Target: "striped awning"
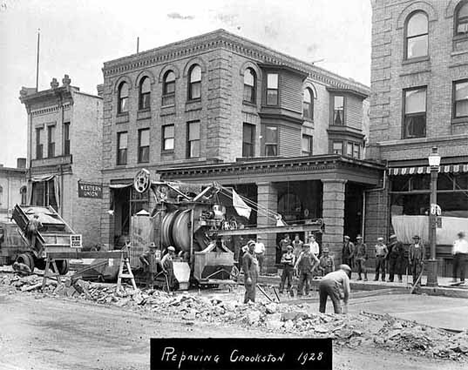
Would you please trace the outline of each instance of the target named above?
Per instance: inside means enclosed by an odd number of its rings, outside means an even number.
[[[419,166],[417,167],[397,167],[388,169],[388,173],[390,176],[403,175],[415,175],[430,174],[430,166]],[[441,165],[439,168],[439,173],[459,173],[468,172],[468,164],[456,164],[454,165]]]

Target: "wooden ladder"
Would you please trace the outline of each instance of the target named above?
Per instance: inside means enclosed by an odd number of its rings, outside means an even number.
[[[54,259],[49,256],[47,256],[46,261],[46,265],[44,271],[42,286],[42,290],[44,290],[46,283],[47,278],[51,278],[55,277],[58,283],[61,284],[60,276],[55,259]],[[53,271],[51,270],[50,266],[52,263]]]
[[[132,283],[133,288],[137,291],[137,287],[136,285],[134,276],[132,272],[129,259],[128,254],[129,253],[125,252],[123,253],[122,253],[119,271],[117,285],[117,292],[119,292],[122,288],[122,279],[130,279]]]

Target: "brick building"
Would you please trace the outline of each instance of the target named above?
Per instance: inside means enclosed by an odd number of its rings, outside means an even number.
[[[5,220],[11,217],[11,212],[16,204],[26,204],[27,198],[26,163],[26,158],[17,158],[17,167],[14,168],[10,167],[5,167],[0,164],[0,220]]]
[[[23,88],[20,92],[20,100],[24,104],[28,114],[28,131],[27,154],[28,171],[27,175],[28,185],[28,204],[54,207],[72,228],[75,232],[83,235],[83,246],[91,246],[100,242],[100,214],[102,193],[101,170],[102,142],[102,97],[80,92],[79,88],[72,86],[70,78],[65,74],[61,87],[54,77],[49,89],[37,92],[35,88]]]
[[[363,190],[380,185],[384,165],[364,161],[369,90],[366,86],[222,30],[213,32],[104,63],[103,106],[103,181],[102,238],[112,244],[128,233],[131,216],[143,208],[150,211],[154,205],[154,197],[149,194],[138,194],[131,186],[134,175],[142,168],[148,169],[153,179],[176,180],[195,183],[217,182],[234,188],[264,208],[281,214],[288,223],[298,223],[317,218],[323,218],[327,229],[321,240],[337,255],[341,254],[342,235],[347,232],[354,238],[362,230]],[[268,265],[274,265],[276,235],[265,235]],[[259,226],[275,225],[275,220],[259,214],[248,221]]]
[[[437,256],[447,263],[439,264],[444,273],[450,262],[449,248],[459,230],[468,230],[468,1],[441,1],[433,0],[419,1],[373,0],[373,10],[370,126],[368,158],[388,162],[388,177],[385,182],[385,189],[368,193],[366,234],[371,241],[394,230],[404,242],[410,243],[412,234],[419,233],[426,243],[428,239],[428,211],[430,203],[430,179],[428,159],[432,147],[436,146],[442,158],[438,181],[437,199],[442,211],[442,227],[437,229]]]

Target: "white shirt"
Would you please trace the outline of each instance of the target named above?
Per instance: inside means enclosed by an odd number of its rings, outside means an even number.
[[[461,253],[468,254],[468,241],[467,241],[464,239],[459,239],[455,241],[453,246],[452,253],[453,254]]]
[[[265,251],[265,247],[264,243],[260,242],[257,242],[255,245],[254,253],[259,254],[264,253]]]
[[[310,252],[317,256],[318,255],[320,250],[319,247],[318,243],[315,241],[313,242],[308,243],[310,244]]]

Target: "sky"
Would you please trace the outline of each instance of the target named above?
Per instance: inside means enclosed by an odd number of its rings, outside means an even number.
[[[40,29],[40,49],[39,90],[50,89],[50,82],[54,76],[60,83],[65,73],[70,76],[73,86],[79,87],[82,92],[96,94],[96,86],[103,82],[102,69],[104,62],[135,53],[138,36],[140,52],[221,28],[307,62],[314,62],[320,67],[368,85],[370,81],[371,26],[371,0],[173,0],[169,1],[143,0],[124,1],[120,0],[0,0],[0,163],[7,167],[15,167],[17,157],[26,157],[27,137],[27,113],[19,98],[21,87],[34,87],[36,79],[36,62],[37,34]]]

